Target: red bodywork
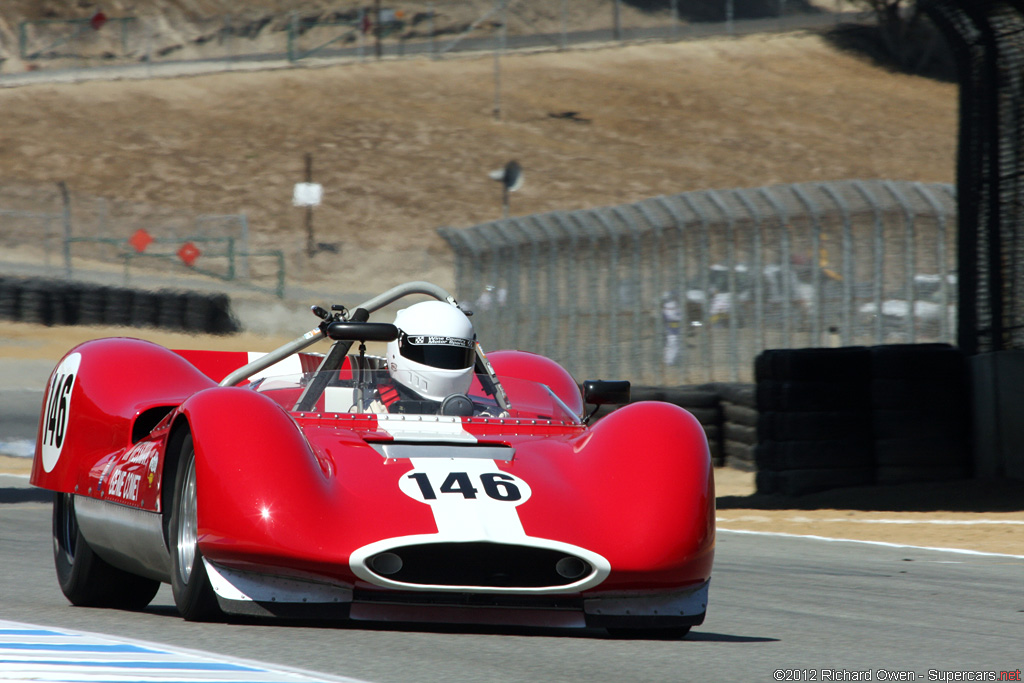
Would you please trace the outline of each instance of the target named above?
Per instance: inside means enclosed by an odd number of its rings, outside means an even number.
[[[381,456],[380,445],[402,441],[408,425],[374,415],[327,412],[321,399],[315,411],[292,412],[296,391],[258,392],[247,386],[221,387],[217,382],[250,359],[246,352],[175,352],[145,341],[119,338],[87,342],[73,349],[56,368],[46,392],[31,479],[33,485],[166,516],[175,475],[167,450],[186,429],[193,435],[196,457],[199,550],[211,564],[230,570],[316,581],[357,590],[386,591],[389,585],[356,570],[358,552],[397,539],[497,540],[445,527],[480,514],[490,535],[511,527],[520,540],[542,539],[547,546],[576,548],[603,568],[584,586],[563,592],[571,598],[672,594],[708,585],[714,549],[714,484],[705,434],[695,417],[668,403],[640,402],[616,410],[593,425],[550,419],[530,408],[535,402],[528,390],[508,391],[513,413],[507,418],[469,417],[442,419],[441,426],[476,445],[514,448],[514,457],[503,460],[423,460]],[[535,354],[505,351],[487,355],[498,378],[543,381],[576,416],[583,416],[584,403],[576,381],[556,363]],[[496,500],[459,490],[426,502],[405,489],[436,475],[416,473],[424,464],[441,472],[466,470],[477,487],[485,479],[498,486]],[[508,482],[518,482],[520,499],[506,503]],[[300,354],[300,369],[313,369],[319,357]],[[559,597],[562,591],[540,588],[519,591]],[[455,517],[441,508],[457,502]],[[461,586],[456,593],[473,593],[473,587]]]

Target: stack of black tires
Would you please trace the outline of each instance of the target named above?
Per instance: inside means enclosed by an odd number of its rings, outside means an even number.
[[[757,408],[755,385],[746,383],[720,383],[715,385],[721,400],[722,418],[722,448],[724,452],[724,465],[745,471],[752,471],[756,470],[755,455],[758,438],[757,432],[759,416]]]
[[[756,483],[758,492],[792,495],[829,488],[868,484],[873,481],[873,463],[868,378],[870,374],[870,351],[865,346],[838,349],[790,349],[765,351],[756,358],[755,370],[758,411],[758,444],[755,454],[757,468]]]
[[[229,296],[221,293],[204,293],[167,290],[154,291],[53,279],[0,277],[0,319],[54,326],[69,325],[94,325],[162,328],[172,330],[218,334],[236,333],[240,328],[231,313]]]
[[[757,492],[796,495],[832,488],[870,484],[957,479],[969,476],[969,406],[966,362],[959,350],[947,345],[931,344],[823,349],[792,349],[764,351],[756,360],[758,419],[758,444],[755,452]]]
[[[969,373],[965,357],[958,349],[944,344],[878,346],[872,348],[870,392],[876,483],[955,480],[971,477],[971,407]]]

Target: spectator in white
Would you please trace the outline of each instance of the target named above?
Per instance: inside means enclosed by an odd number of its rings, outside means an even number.
[[[664,331],[664,350],[663,359],[665,365],[674,365],[678,359],[682,318],[682,311],[676,295],[672,292],[665,292],[662,297],[662,320]]]

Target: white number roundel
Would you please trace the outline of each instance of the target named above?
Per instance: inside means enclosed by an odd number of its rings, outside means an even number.
[[[46,472],[52,471],[60,456],[66,439],[72,393],[81,362],[81,354],[75,353],[66,357],[53,373],[44,405],[41,439],[41,453],[43,468]]]

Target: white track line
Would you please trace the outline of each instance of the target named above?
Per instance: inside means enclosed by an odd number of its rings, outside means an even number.
[[[364,683],[357,679],[334,676],[160,644],[87,632],[0,620],[0,680],[25,680],[70,683],[97,683],[104,681],[131,683],[157,683],[169,681],[195,683]]]
[[[782,518],[775,518],[759,515],[747,515],[736,517],[719,517],[715,519],[719,523],[756,522],[776,522],[781,521],[799,523],[840,523],[909,525],[920,524],[964,526],[983,525],[1017,525],[1024,526],[1024,520],[979,519],[975,520],[923,519],[919,520],[909,519],[890,519],[824,518],[820,519],[801,516]]]
[[[966,555],[1009,558],[1024,560],[1024,555],[1019,555],[978,551],[963,549],[938,547],[920,546],[877,541],[824,537],[815,535],[805,535],[776,532],[769,532],[733,529],[724,529],[720,528],[716,530],[721,533],[729,533],[741,535],[755,535],[771,537],[794,538],[832,542],[850,543],[897,548],[934,551]]]

